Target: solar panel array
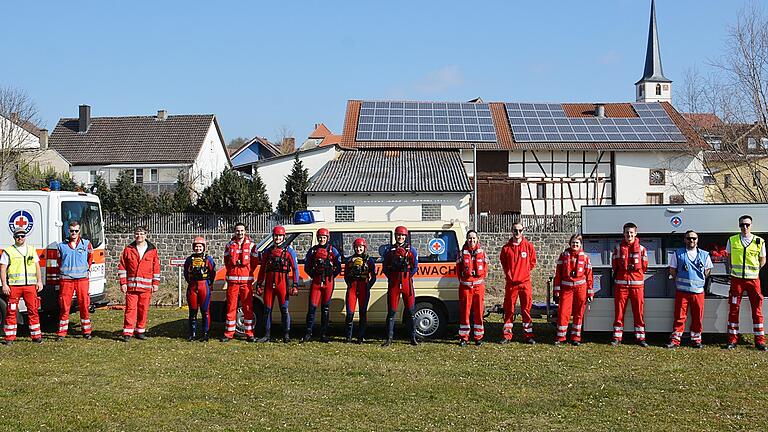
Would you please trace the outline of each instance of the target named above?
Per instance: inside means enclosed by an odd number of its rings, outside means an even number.
[[[632,106],[639,117],[622,118],[592,117],[567,117],[561,104],[531,103],[505,103],[510,125],[515,141],[522,142],[685,142],[686,139],[663,108],[660,103],[633,103]]]
[[[450,141],[495,142],[497,138],[489,105],[485,103],[408,102],[402,101],[364,101],[361,106],[356,137],[356,141]]]

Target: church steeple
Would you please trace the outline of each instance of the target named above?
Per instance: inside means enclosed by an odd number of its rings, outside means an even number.
[[[636,84],[636,100],[639,102],[653,102],[664,101],[671,102],[671,85],[672,81],[665,77],[663,73],[660,51],[655,9],[655,0],[651,0],[651,9],[648,38],[645,64],[643,76]]]

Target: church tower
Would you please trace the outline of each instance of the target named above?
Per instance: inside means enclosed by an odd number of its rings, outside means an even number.
[[[635,83],[636,89],[636,102],[672,102],[671,93],[672,81],[664,77],[661,59],[656,21],[655,6],[655,0],[651,0],[651,11],[645,65],[643,76],[639,81]]]

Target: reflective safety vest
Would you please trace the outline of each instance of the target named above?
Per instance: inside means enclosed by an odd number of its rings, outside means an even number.
[[[74,249],[70,247],[68,239],[58,244],[58,251],[60,255],[61,266],[59,270],[62,279],[82,279],[88,277],[89,264],[88,261],[88,248],[89,244],[88,240],[80,239]]]
[[[7,274],[8,284],[16,286],[33,285],[37,283],[37,272],[35,264],[36,250],[32,245],[27,244],[26,255],[22,255],[15,245],[9,246],[5,250],[9,257],[9,264],[7,268]]]
[[[697,248],[697,255],[695,260],[691,261],[686,249],[682,248],[676,251],[677,266],[676,289],[682,291],[698,294],[704,292],[706,278],[705,273],[705,266],[709,256],[708,252]]]
[[[759,256],[764,240],[760,237],[754,235],[750,244],[745,248],[742,243],[740,235],[738,234],[729,238],[730,244],[730,263],[731,267],[730,276],[744,279],[758,279],[760,268]]]

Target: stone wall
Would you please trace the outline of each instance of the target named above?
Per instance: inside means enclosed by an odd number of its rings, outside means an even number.
[[[164,288],[152,298],[155,303],[173,304],[176,300],[177,268],[170,265],[169,260],[173,258],[184,258],[191,253],[191,242],[195,235],[167,234],[156,234],[150,233],[147,239],[158,247]],[[571,233],[535,233],[527,236],[537,249],[537,266],[533,273],[534,300],[545,300],[547,279],[554,273],[556,259],[565,248]],[[511,233],[480,233],[480,241],[490,260],[486,305],[501,303],[503,299],[504,279],[499,262],[499,256],[501,249],[511,236]],[[124,246],[133,241],[133,234],[107,233],[108,252],[107,257],[107,273],[111,299],[123,301],[116,291],[116,278],[119,256]],[[209,234],[205,236],[208,244],[209,252],[218,265],[222,265],[224,247],[231,237],[229,234]],[[250,235],[254,241],[259,241],[265,234],[258,233]],[[299,253],[303,253],[307,248],[300,248]]]

